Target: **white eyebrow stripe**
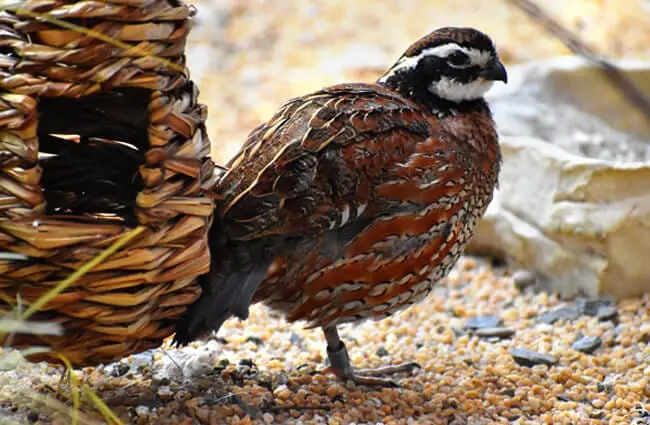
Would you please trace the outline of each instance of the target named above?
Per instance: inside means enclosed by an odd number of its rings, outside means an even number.
[[[482,66],[486,65],[491,60],[492,56],[491,52],[478,50],[473,48],[466,48],[454,43],[446,43],[446,44],[424,49],[417,56],[407,57],[403,58],[388,71],[380,80],[380,82],[384,82],[389,76],[402,69],[411,69],[417,66],[418,62],[425,57],[430,56],[435,56],[443,58],[447,56],[455,51],[459,50],[468,55],[472,64]]]
[[[471,48],[462,50],[470,57],[470,62],[474,65],[478,65],[482,67],[487,65],[490,60],[492,60],[492,53],[488,51],[484,51],[476,49]]]

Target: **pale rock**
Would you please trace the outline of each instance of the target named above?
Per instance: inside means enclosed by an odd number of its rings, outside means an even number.
[[[499,188],[467,251],[471,253],[484,253],[506,258],[539,276],[543,285],[565,297],[578,295],[623,297],[634,296],[650,290],[650,160],[650,122],[629,106],[596,69],[579,59],[570,57],[509,68],[512,86],[496,90],[490,99],[501,135],[503,162]],[[650,64],[621,61],[620,65],[637,81],[645,80],[644,90],[650,94]]]

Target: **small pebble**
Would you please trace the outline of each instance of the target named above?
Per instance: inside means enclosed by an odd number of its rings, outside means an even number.
[[[565,402],[569,402],[572,400],[567,395],[563,394],[560,394],[556,396],[556,399],[559,401]]]
[[[535,274],[527,270],[520,269],[514,272],[512,276],[512,279],[515,286],[517,288],[520,290],[524,289],[535,284],[537,280]]]
[[[264,413],[264,415],[262,417],[263,423],[269,425],[273,423],[274,419],[273,415],[269,413]]]
[[[602,345],[602,339],[598,336],[584,336],[577,339],[571,346],[574,350],[590,354],[592,353]]]
[[[157,393],[157,394],[160,398],[165,400],[171,398],[174,394],[174,393],[169,386],[162,386],[158,388]]]
[[[196,416],[201,423],[209,423],[209,418],[210,410],[206,407],[198,407],[196,408],[195,408],[194,412]]]
[[[122,362],[118,362],[111,365],[104,370],[111,376],[116,377],[120,377],[128,373],[131,367],[127,364]]]
[[[333,398],[337,396],[339,396],[345,393],[345,389],[343,386],[339,385],[332,385],[327,388],[326,393],[328,397]]]
[[[283,372],[282,372],[278,374],[275,379],[277,385],[279,386],[288,384],[289,380],[287,374]]]
[[[561,321],[569,321],[578,319],[580,316],[580,312],[576,306],[567,306],[563,307],[560,307],[553,310],[545,313],[539,320],[544,323],[551,324]]]
[[[263,342],[262,338],[255,336],[250,336],[247,338],[247,342],[252,342],[258,346],[263,345],[264,341]]]
[[[252,359],[241,359],[238,363],[238,367],[247,367],[251,368],[252,367],[256,367],[256,366]]]
[[[279,385],[273,392],[276,397],[282,400],[286,400],[287,399],[291,396],[291,392],[286,385]]]
[[[376,352],[376,355],[379,357],[385,357],[389,355],[390,354],[386,348],[384,347],[379,347]]]
[[[615,306],[604,306],[600,308],[599,308],[596,314],[596,317],[601,321],[607,321],[615,319],[618,315],[618,312]]]
[[[643,405],[639,404],[634,407],[634,410],[637,414],[639,418],[643,418],[649,420],[650,423],[650,405]]]
[[[465,324],[464,328],[468,330],[475,330],[487,328],[492,328],[499,327],[502,322],[501,318],[494,316],[487,315],[485,316],[475,316],[468,319]]]
[[[452,327],[451,329],[455,337],[460,337],[466,334],[465,330],[456,327]]]
[[[601,410],[594,410],[588,413],[590,418],[599,420],[603,418],[605,415],[603,411]]]
[[[504,327],[489,327],[487,328],[480,328],[473,332],[476,335],[482,338],[507,338],[512,337],[516,332],[512,329]]]
[[[140,370],[141,368],[151,366],[154,361],[154,350],[149,350],[138,354],[135,354],[130,357],[130,366],[131,370],[136,371]]]
[[[554,356],[547,354],[538,352],[524,348],[515,348],[511,350],[511,354],[516,363],[523,366],[531,367],[537,365],[546,365],[550,366],[556,364],[557,360]]]
[[[291,332],[290,337],[289,339],[292,344],[301,346],[303,342],[303,338],[301,336],[294,332]]]
[[[613,299],[606,297],[598,297],[600,298],[586,299],[579,299],[576,301],[576,305],[580,310],[584,314],[591,316],[597,316],[600,309],[604,307],[611,307],[615,304]]]
[[[514,389],[506,389],[501,392],[501,395],[503,395],[510,398],[514,397],[516,393]]]
[[[137,406],[135,409],[136,414],[141,417],[148,416],[150,411],[150,409],[148,406],[140,405],[141,406]]]

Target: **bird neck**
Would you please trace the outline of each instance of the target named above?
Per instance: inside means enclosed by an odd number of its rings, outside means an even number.
[[[457,114],[482,112],[491,115],[487,102],[482,97],[475,99],[458,102],[450,101],[442,98],[431,92],[426,83],[404,74],[396,74],[378,79],[378,84],[398,93],[402,96],[412,101],[435,116],[440,119],[456,116]]]
[[[498,141],[498,136],[489,106],[483,98],[457,102],[446,100],[432,93],[425,85],[405,75],[393,75],[379,79],[378,83],[415,103],[423,109],[430,112],[438,121],[441,131],[452,136],[456,140],[472,147],[472,151],[478,154],[479,161],[477,165],[482,174],[496,181],[499,171],[501,160],[501,153]]]

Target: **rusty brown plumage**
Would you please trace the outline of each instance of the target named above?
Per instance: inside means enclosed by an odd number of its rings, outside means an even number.
[[[217,208],[217,223],[212,227],[213,269],[203,282],[205,293],[178,328],[177,341],[183,343],[219,326],[231,315],[246,318],[249,303],[262,302],[285,314],[289,321],[304,320],[312,327],[323,327],[328,341],[328,355],[337,374],[364,383],[385,383],[354,376],[344,347],[335,331],[338,324],[385,317],[424,298],[436,282],[453,267],[488,204],[497,181],[500,159],[497,135],[489,109],[481,96],[459,101],[451,100],[506,76],[488,37],[474,30],[444,28],[416,42],[401,58],[407,58],[375,84],[354,83],[333,86],[286,102],[272,118],[252,131],[243,148],[231,161],[216,190],[224,197]],[[459,70],[456,63],[446,66],[447,56],[426,57],[422,51],[448,56],[450,49],[434,49],[449,43],[462,43],[468,58],[468,66]],[[458,90],[445,99],[446,90]]]

